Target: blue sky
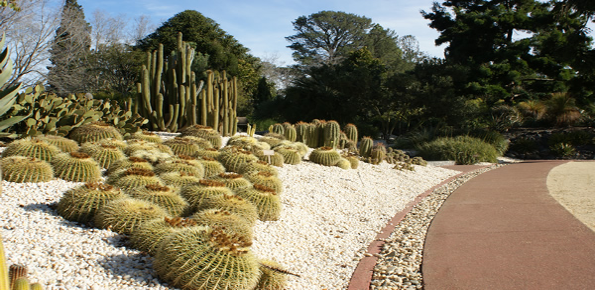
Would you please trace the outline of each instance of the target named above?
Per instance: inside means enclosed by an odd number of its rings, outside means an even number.
[[[443,47],[435,47],[434,40],[439,36],[436,31],[428,27],[429,22],[420,15],[421,10],[431,11],[433,0],[293,0],[214,0],[174,1],[152,0],[109,0],[105,1],[89,0],[77,0],[83,8],[88,21],[95,10],[102,10],[113,16],[122,15],[131,20],[143,14],[148,16],[157,27],[176,14],[185,10],[195,10],[217,22],[221,28],[238,40],[241,44],[250,49],[253,55],[263,58],[274,56],[278,56],[277,65],[287,65],[293,62],[291,56],[292,51],[286,47],[290,43],[284,38],[295,33],[291,22],[300,16],[306,16],[324,10],[341,11],[371,18],[373,23],[377,23],[396,32],[399,36],[412,35],[419,41],[420,49],[432,56],[443,57]]]

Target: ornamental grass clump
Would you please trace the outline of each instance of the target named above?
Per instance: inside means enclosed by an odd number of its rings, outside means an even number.
[[[458,136],[456,137],[441,137],[429,142],[423,143],[416,148],[418,150],[418,154],[426,160],[454,160],[456,164],[463,165],[468,165],[480,162],[486,162],[497,163],[498,152],[493,146],[479,139],[467,136]]]

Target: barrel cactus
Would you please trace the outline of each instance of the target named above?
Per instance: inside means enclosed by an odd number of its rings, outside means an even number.
[[[159,245],[168,235],[187,227],[197,226],[196,221],[188,218],[183,218],[179,217],[173,218],[164,217],[151,220],[143,223],[132,232],[130,236],[130,244],[135,248],[141,251],[147,252],[149,255],[154,256],[157,252]]]
[[[126,191],[139,187],[143,187],[147,185],[153,184],[158,185],[164,185],[163,181],[159,178],[156,175],[153,171],[145,169],[137,168],[130,168],[128,169],[123,169],[119,171],[113,173],[108,177],[107,182],[112,185],[119,187]]]
[[[330,147],[321,147],[312,151],[309,157],[310,161],[319,164],[327,166],[334,166],[342,158],[338,151]]]
[[[157,205],[148,201],[131,198],[122,198],[111,201],[100,208],[96,213],[94,220],[97,227],[111,230],[112,231],[123,234],[130,234],[143,223],[153,219],[166,217],[167,213],[164,209]]]
[[[153,165],[146,160],[141,158],[135,157],[129,157],[129,158],[118,160],[113,163],[108,167],[107,174],[109,175],[119,170],[123,169],[136,168],[140,168],[149,170],[153,170],[154,169]]]
[[[62,153],[55,156],[51,163],[54,169],[55,176],[68,181],[81,182],[95,182],[100,180],[101,176],[101,170],[99,164],[87,154],[78,152],[72,152],[70,153]]]
[[[170,147],[163,144],[150,142],[142,140],[134,139],[127,141],[128,146],[124,149],[124,153],[130,156],[136,151],[155,151],[171,155],[175,155]]]
[[[382,143],[378,143],[374,145],[370,154],[370,158],[369,159],[371,164],[379,164],[383,161],[385,160],[387,151],[385,145]]]
[[[223,182],[211,180],[200,180],[199,182],[182,187],[180,194],[189,202],[190,206],[193,211],[200,207],[204,199],[210,196],[220,195],[225,194],[233,194],[232,190],[228,187]]]
[[[225,167],[218,161],[213,158],[207,157],[203,157],[197,160],[202,164],[202,165],[204,169],[204,176],[205,178],[209,178],[214,176],[225,172]]]
[[[175,154],[190,155],[194,155],[198,150],[202,149],[201,147],[191,140],[186,138],[176,137],[177,138],[170,139],[162,143],[165,145],[169,146]]]
[[[331,120],[326,123],[324,127],[324,146],[336,148],[338,144],[340,137],[341,129],[340,131],[340,126],[337,121]]]
[[[189,204],[181,195],[181,188],[170,186],[163,186],[155,184],[150,184],[143,187],[139,187],[129,191],[128,194],[134,198],[148,201],[160,206],[167,211],[168,215],[174,217],[181,216],[188,208]]]
[[[366,158],[370,157],[371,152],[374,145],[374,142],[372,138],[366,136],[361,139],[359,146],[359,152],[360,156]]]
[[[57,213],[61,216],[68,220],[83,223],[87,223],[94,220],[94,217],[97,210],[109,202],[116,199],[127,197],[120,189],[103,183],[86,183],[86,184],[76,187],[65,192],[57,205]]]
[[[286,139],[292,142],[295,142],[297,138],[297,134],[296,129],[294,126],[290,125],[285,127],[284,135]]]
[[[335,166],[339,167],[339,168],[347,170],[347,169],[351,169],[351,162],[345,158],[341,158],[337,163]]]
[[[268,172],[272,174],[273,175],[278,175],[278,172],[276,168],[266,162],[262,161],[258,161],[248,162],[241,167],[238,173],[243,175],[248,173],[251,172]]]
[[[295,165],[301,163],[302,159],[302,156],[297,148],[294,148],[282,146],[281,147],[277,147],[275,148],[275,152],[276,152],[283,156],[283,163],[286,164]]]
[[[282,268],[280,264],[274,261],[270,260],[260,260],[259,262],[261,275],[259,279],[257,287],[254,289],[271,290],[278,290],[287,288],[287,278],[288,272]]]
[[[256,206],[258,213],[258,218],[262,221],[274,221],[279,219],[281,211],[281,202],[279,197],[277,193],[274,189],[260,185],[256,184],[250,188],[243,188],[236,191],[236,194],[252,203]]]
[[[10,143],[5,149],[2,153],[2,157],[14,156],[18,156],[31,157],[43,160],[49,162],[51,162],[54,157],[62,151],[59,148],[44,141],[39,139],[23,138],[25,139],[16,140]]]
[[[249,173],[244,177],[255,185],[257,184],[272,188],[278,193],[282,192],[283,188],[281,180],[276,176],[270,172],[260,171],[256,172],[254,171]]]
[[[183,155],[178,156],[158,163],[155,167],[155,173],[161,174],[171,172],[182,172],[187,173],[200,178],[204,177],[205,170],[203,164],[195,158]]]
[[[198,182],[202,179],[202,175],[195,175],[192,173],[188,173],[181,171],[183,172],[166,172],[159,175],[159,177],[166,185],[171,186],[180,187]]]
[[[198,125],[194,125],[186,128],[180,131],[182,136],[191,136],[203,138],[207,140],[212,144],[213,148],[217,149],[221,148],[222,142],[222,138],[219,132],[210,127],[206,126]]]
[[[102,168],[107,168],[113,163],[119,160],[126,158],[126,155],[118,147],[110,145],[100,144],[96,142],[88,142],[81,145],[80,152],[88,154],[99,163]]]
[[[123,140],[123,138],[119,131],[114,127],[106,123],[102,122],[90,122],[92,123],[85,124],[74,129],[70,132],[68,137],[80,143],[81,144],[87,142],[98,141],[103,139],[112,138],[119,140]]]
[[[246,241],[241,237],[227,234],[219,228],[201,227],[188,227],[167,236],[158,248],[153,264],[158,276],[175,287],[186,289],[214,289],[245,290],[254,289],[257,283],[259,275],[258,261],[249,249],[252,241]]]
[[[237,148],[232,148],[225,151],[219,156],[218,160],[223,164],[227,171],[236,172],[240,170],[241,166],[248,162],[258,160],[258,157],[252,154],[252,152]]]
[[[203,157],[207,157],[217,159],[221,154],[221,152],[216,149],[212,148],[207,148],[198,151],[192,156],[194,156],[198,158]]]
[[[274,152],[274,154],[272,155],[264,155],[264,153],[262,152],[258,152],[260,153],[255,154],[261,162],[262,161],[266,162],[274,166],[281,167],[282,167],[285,161],[283,156],[282,154],[278,152]]]
[[[225,233],[241,237],[246,241],[252,241],[253,237],[253,233],[252,224],[246,219],[240,215],[225,210],[217,209],[206,209],[193,214],[190,218],[196,221],[198,225],[213,227],[220,227]]]
[[[158,135],[154,133],[146,131],[138,131],[132,134],[131,134],[127,137],[124,139],[130,140],[137,139],[155,143],[163,143],[162,138]]]
[[[243,177],[243,175],[234,173],[222,173],[220,174],[215,176],[209,179],[222,182],[228,187],[233,190],[239,189],[240,188],[244,188],[252,186],[252,183],[248,180]]]
[[[359,140],[358,137],[358,131],[356,125],[350,123],[345,126],[343,131],[344,131],[346,135],[349,140],[355,143]]]
[[[258,218],[258,211],[255,205],[249,201],[241,197],[231,193],[223,193],[225,194],[212,195],[204,198],[200,205],[195,209],[198,211],[209,209],[219,209],[231,212],[239,215],[243,217],[253,226]]]
[[[2,179],[11,182],[21,183],[28,182],[46,182],[51,181],[54,177],[54,173],[51,165],[47,162],[36,158],[19,156],[12,156],[8,157],[0,158],[0,167],[2,170]]]
[[[79,145],[76,141],[61,136],[53,135],[41,135],[43,136],[38,136],[34,139],[38,139],[55,146],[59,148],[61,151],[66,152],[75,152],[79,150]]]

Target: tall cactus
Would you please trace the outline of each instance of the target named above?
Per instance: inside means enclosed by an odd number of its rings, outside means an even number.
[[[141,83],[136,84],[139,92],[137,102],[139,113],[149,119],[149,125],[152,130],[156,130],[176,132],[180,128],[199,124],[212,127],[225,136],[235,134],[237,123],[237,101],[238,87],[236,77],[228,78],[225,72],[207,71],[206,84],[202,81],[196,83],[196,76],[191,67],[196,52],[192,47],[182,40],[182,33],[179,33],[177,50],[165,60],[163,53],[163,45],[159,45],[158,50],[151,53],[147,52],[147,63],[143,66]],[[167,114],[163,112],[167,109]]]
[[[335,121],[331,120],[326,123],[324,127],[324,146],[326,146],[336,148],[340,138],[340,134],[341,132],[339,123]]]

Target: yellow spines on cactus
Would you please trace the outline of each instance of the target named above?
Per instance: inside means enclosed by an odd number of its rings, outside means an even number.
[[[102,122],[93,122],[81,126],[76,128],[70,132],[68,137],[80,143],[81,144],[87,142],[94,141],[98,141],[103,139],[112,138],[119,140],[123,140],[123,138],[119,131],[114,127],[106,123]]]
[[[343,131],[344,131],[346,135],[349,140],[355,143],[359,140],[358,137],[358,131],[356,125],[350,123],[345,126]]]
[[[345,158],[341,158],[337,163],[335,166],[339,167],[339,168],[347,170],[347,169],[351,169],[351,162]]]
[[[26,277],[20,277],[14,281],[14,285],[13,285],[11,290],[30,290],[30,286],[29,281]]]
[[[161,162],[156,165],[154,170],[157,174],[161,174],[171,172],[183,172],[191,174],[199,178],[199,179],[204,177],[205,170],[203,164],[198,160],[196,158],[184,155],[177,155],[179,156]]]
[[[201,163],[205,170],[204,175],[205,178],[209,178],[214,176],[225,172],[225,167],[218,161],[213,158],[207,157],[206,156],[199,159],[197,161]]]
[[[116,161],[108,167],[107,174],[109,175],[119,170],[123,169],[136,168],[140,168],[149,170],[153,170],[154,169],[153,165],[146,160],[142,158],[134,157],[129,157],[129,158],[118,160]]]
[[[259,275],[258,261],[249,249],[251,242],[236,236],[230,235],[217,228],[213,229],[209,227],[190,227],[169,235],[160,245],[153,263],[157,275],[175,287],[186,289],[224,289],[245,290],[254,289],[257,283]]]
[[[181,216],[189,206],[189,204],[181,195],[181,189],[178,187],[155,185],[157,184],[152,184],[137,188],[129,191],[131,197],[151,202],[160,206],[167,211],[169,216]]]
[[[198,225],[213,227],[219,227],[227,234],[241,237],[246,241],[252,241],[253,235],[252,223],[242,216],[232,212],[220,209],[207,209],[196,212],[190,218],[196,221]]]
[[[157,143],[163,143],[162,138],[158,135],[154,133],[146,131],[138,131],[133,134],[132,134],[125,138],[126,140],[138,139],[150,142]]]
[[[287,270],[282,269],[280,264],[274,261],[270,260],[259,260],[261,275],[257,287],[254,289],[269,290],[281,290],[287,288],[287,275],[296,275],[294,274],[290,274]]]
[[[230,149],[222,152],[218,159],[225,167],[227,171],[236,172],[247,162],[259,160],[252,152],[248,151],[238,148],[235,149]],[[229,146],[225,148],[231,148]]]
[[[100,144],[97,142],[86,142],[81,146],[80,151],[81,152],[88,154],[95,160],[96,160],[101,167],[106,169],[113,163],[126,157],[122,150],[117,147],[112,145]]]
[[[21,265],[14,264],[9,267],[9,271],[10,289],[14,289],[16,282],[17,279],[22,278],[27,278],[27,267],[22,265]]]
[[[310,161],[319,164],[327,166],[334,166],[341,158],[341,156],[338,151],[337,151],[331,147],[321,147],[312,151],[309,157]]]
[[[61,153],[61,150],[57,147],[39,139],[23,138],[25,139],[16,140],[8,144],[5,149],[2,153],[2,157],[13,156],[19,156],[32,157],[40,159],[49,162],[51,162],[55,156]]]
[[[202,148],[194,142],[192,140],[187,138],[175,137],[175,138],[167,140],[168,141],[163,142],[163,144],[169,146],[175,154],[179,154],[188,155],[190,156],[195,154],[197,150],[198,151]]]
[[[95,216],[95,224],[100,228],[109,229],[115,232],[125,234],[129,234],[142,224],[150,220],[167,216],[167,212],[161,207],[153,203],[143,200],[131,198],[122,198],[111,201],[99,209]]]
[[[136,187],[140,187],[152,184],[160,185],[164,185],[163,181],[155,175],[153,171],[145,169],[137,168],[131,168],[127,169],[122,169],[111,174],[107,179],[107,183],[118,187],[125,191],[130,190]]]
[[[199,182],[182,187],[180,194],[188,201],[191,211],[196,211],[196,209],[201,207],[204,199],[210,196],[220,195],[225,194],[233,194],[232,190],[224,183],[219,181],[211,180],[200,180]]]
[[[264,221],[274,221],[279,219],[282,205],[279,197],[277,193],[274,189],[259,184],[255,184],[252,188],[243,188],[236,191],[237,195],[249,201],[255,205],[258,211],[258,216],[259,220]]]
[[[118,188],[102,183],[86,183],[86,184],[73,188],[65,192],[58,203],[57,210],[58,214],[68,220],[74,221],[82,223],[86,223],[93,220],[97,210],[109,202],[116,199],[126,197],[126,195]]]
[[[254,184],[257,184],[272,188],[278,193],[281,193],[283,189],[282,183],[280,179],[272,173],[264,171],[252,171],[245,175],[246,179],[247,179]]]
[[[55,176],[68,181],[81,182],[93,182],[98,181],[101,177],[101,170],[99,164],[86,153],[72,152],[70,153],[62,153],[55,156],[51,163],[54,169]]]
[[[30,290],[43,290],[43,288],[41,284],[39,283],[33,283],[31,284],[30,285]]]
[[[276,168],[264,161],[262,161],[258,160],[258,161],[249,162],[245,164],[240,168],[240,172],[237,173],[244,175],[254,171],[257,172],[268,172],[275,176],[279,174]]]
[[[359,147],[359,154],[360,156],[365,158],[370,157],[370,155],[372,151],[372,147],[374,146],[374,142],[372,138],[365,136],[364,136],[360,142]]]
[[[76,141],[61,136],[51,135],[45,135],[41,136],[38,136],[33,139],[38,139],[55,146],[59,148],[61,151],[66,152],[74,152],[79,150],[79,145]]]
[[[193,173],[179,172],[166,172],[159,175],[159,179],[160,177],[166,185],[171,186],[180,187],[198,182],[200,181],[203,176],[201,175],[194,175]]]
[[[165,217],[163,218],[159,218],[148,221],[140,225],[130,236],[130,242],[133,247],[141,251],[146,252],[153,257],[156,253],[160,243],[170,234],[187,227],[197,226],[196,221],[191,219],[178,217],[172,218]]]
[[[222,173],[220,174],[210,178],[212,180],[223,182],[226,186],[233,190],[244,188],[252,186],[252,184],[250,181],[243,177],[243,175],[234,173]]]
[[[258,211],[255,205],[249,201],[243,198],[232,193],[223,193],[225,194],[213,195],[209,196],[205,198],[197,209],[195,210],[200,211],[208,209],[218,209],[228,211],[239,215],[243,217],[253,226],[258,218]]]
[[[33,157],[13,156],[0,158],[0,167],[2,170],[2,179],[11,182],[23,183],[24,182],[46,182],[51,181],[54,177],[54,172],[52,166],[47,162]]]

